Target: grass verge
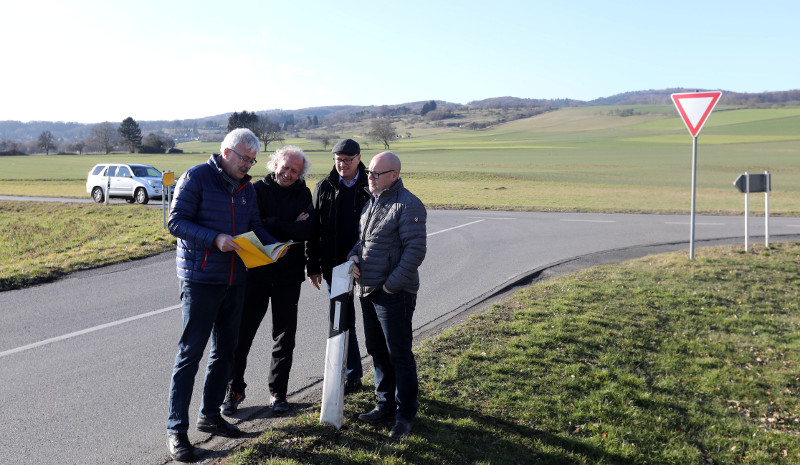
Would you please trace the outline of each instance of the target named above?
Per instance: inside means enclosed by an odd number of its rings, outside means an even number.
[[[681,252],[643,258],[619,265],[597,267],[533,286],[416,348],[420,382],[420,412],[411,437],[397,442],[386,439],[391,424],[372,426],[358,422],[356,415],[373,407],[374,394],[363,391],[347,398],[344,427],[339,431],[318,423],[318,404],[302,410],[283,424],[274,427],[227,459],[228,464],[612,464],[800,464],[800,243],[780,243],[768,250],[756,247],[748,254],[733,246],[701,249],[691,261]]]
[[[114,205],[45,202],[20,202],[0,200],[0,291],[12,289],[49,281],[73,271],[142,258],[175,248],[176,241],[163,227],[162,211],[158,209],[124,204]]]

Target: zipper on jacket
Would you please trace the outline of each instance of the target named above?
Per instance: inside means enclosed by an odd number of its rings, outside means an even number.
[[[210,249],[208,248],[206,248],[204,258],[200,268],[203,270],[207,262],[209,254],[210,254]]]
[[[243,189],[247,186],[245,185],[240,185],[238,189],[231,195],[231,202],[232,224],[232,235],[235,236],[236,234],[235,211],[235,195],[239,193]],[[236,252],[234,251],[231,257],[231,264],[229,280],[229,286],[232,285],[235,266],[235,258]]]
[[[236,234],[235,225],[235,202],[234,195],[239,192],[237,190],[231,197],[231,202],[232,224],[232,228],[233,236],[237,235]],[[236,253],[235,252],[231,256],[231,263],[229,279],[229,286],[232,285],[233,277],[235,266],[235,257]]]

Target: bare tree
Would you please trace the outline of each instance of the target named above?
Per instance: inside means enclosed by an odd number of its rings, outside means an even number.
[[[79,141],[72,143],[67,146],[67,150],[77,152],[79,155],[83,153],[84,147],[85,149],[87,145],[84,140],[79,140]]]
[[[49,155],[49,150],[54,150],[57,146],[57,141],[53,134],[48,130],[41,133],[38,139],[38,148],[45,151],[46,155]]]
[[[331,136],[326,134],[323,134],[320,139],[321,139],[321,142],[323,145],[324,150],[327,151],[327,148],[331,141]]]
[[[104,123],[100,123],[92,127],[92,136],[98,146],[108,154],[113,150],[117,143],[118,134],[117,127],[113,123],[105,122]]]
[[[383,118],[379,118],[372,121],[372,128],[369,134],[374,140],[384,143],[385,150],[389,150],[389,142],[397,138],[397,133],[395,128],[388,119]]]
[[[255,134],[264,144],[264,151],[266,152],[269,143],[285,140],[281,132],[281,127],[279,124],[272,121],[265,115],[259,115],[254,125],[251,129]]]

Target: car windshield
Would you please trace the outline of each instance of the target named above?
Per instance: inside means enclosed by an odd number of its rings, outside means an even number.
[[[162,174],[155,168],[150,166],[143,166],[131,166],[135,177],[152,177],[161,178]]]

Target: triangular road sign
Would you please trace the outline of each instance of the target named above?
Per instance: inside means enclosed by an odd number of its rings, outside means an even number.
[[[696,137],[700,131],[709,115],[723,93],[719,91],[713,91],[711,92],[679,93],[671,94],[672,99],[692,137]]]

